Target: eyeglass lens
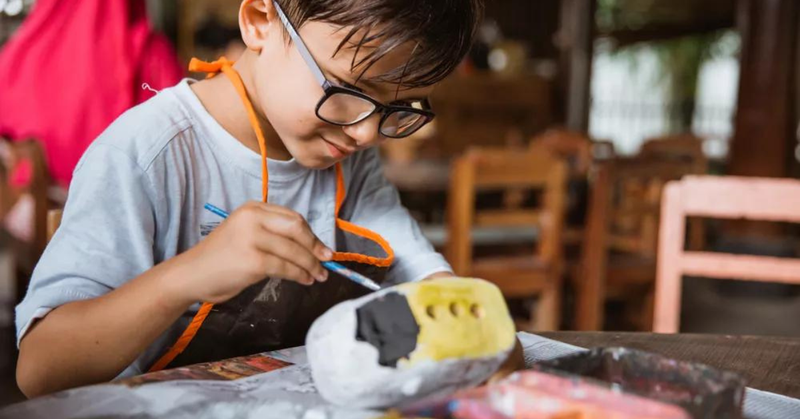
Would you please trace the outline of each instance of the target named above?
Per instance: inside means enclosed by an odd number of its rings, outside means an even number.
[[[375,111],[376,107],[373,103],[357,96],[345,93],[334,93],[326,98],[320,105],[317,112],[320,118],[330,123],[341,125],[351,125],[362,121],[368,117]],[[380,129],[382,135],[395,138],[408,136],[420,128],[426,122],[426,118],[421,114],[409,111],[395,110],[385,116]]]

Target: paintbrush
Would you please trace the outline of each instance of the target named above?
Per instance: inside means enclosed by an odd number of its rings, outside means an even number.
[[[381,286],[374,281],[334,261],[321,261],[322,266],[331,271],[339,274],[350,280],[371,290],[376,291],[381,289]],[[230,215],[227,212],[211,204],[208,203],[204,205],[205,209],[219,216],[224,219]]]

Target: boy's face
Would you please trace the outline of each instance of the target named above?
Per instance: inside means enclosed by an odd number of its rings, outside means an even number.
[[[260,10],[244,10],[249,2],[245,1],[241,14],[244,39],[249,48],[258,53],[252,73],[254,91],[250,92],[255,105],[266,117],[288,152],[304,167],[319,169],[327,168],[357,151],[376,146],[387,138],[378,133],[381,115],[377,113],[352,126],[338,126],[325,122],[317,117],[315,110],[324,92],[294,44],[286,44],[283,27],[270,1],[254,0],[262,10],[261,20],[256,16],[248,23],[245,13],[256,13]],[[383,104],[407,100],[428,98],[434,87],[401,89],[395,84],[367,81],[406,63],[412,53],[413,45],[402,46],[384,57],[363,74],[362,81],[355,82],[359,74],[351,72],[351,64],[369,53],[370,45],[363,46],[356,56],[355,49],[345,46],[333,57],[337,47],[349,30],[320,22],[308,22],[297,30],[328,81],[341,85],[352,85]],[[352,39],[360,39],[362,35],[356,34]]]

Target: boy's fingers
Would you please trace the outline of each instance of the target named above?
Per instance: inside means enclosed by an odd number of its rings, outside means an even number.
[[[305,285],[312,285],[314,280],[307,271],[283,258],[270,254],[264,254],[264,262],[267,269],[266,270],[265,274],[270,277],[277,277],[282,279],[289,280]]]
[[[262,251],[274,255],[281,259],[288,261],[304,270],[306,274],[323,283],[327,278],[327,272],[321,265],[319,261],[310,251],[299,244],[291,240],[281,236],[271,235],[264,232],[256,236],[256,246]]]
[[[329,260],[332,256],[332,251],[320,241],[310,228],[305,220],[298,214],[293,212],[287,213],[280,211],[275,211],[275,207],[265,209],[266,212],[272,213],[271,217],[266,218],[263,224],[266,229],[271,232],[288,238],[296,242],[307,249],[315,255],[319,260]]]

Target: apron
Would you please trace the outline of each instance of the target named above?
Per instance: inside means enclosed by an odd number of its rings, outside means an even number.
[[[276,278],[268,278],[247,288],[231,300],[220,304],[204,303],[176,343],[151,367],[150,372],[204,362],[214,361],[268,351],[303,345],[307,332],[314,320],[338,303],[365,295],[370,290],[330,271],[327,282],[306,286]],[[336,203],[335,207],[336,249],[333,260],[378,282],[382,283],[394,257],[393,251],[387,242],[376,233],[339,218],[339,213],[346,193],[341,163],[335,165],[336,181]],[[209,73],[210,78],[221,72],[229,78],[240,95],[258,139],[262,158],[262,200],[267,203],[268,189],[267,152],[265,139],[251,102],[239,75],[232,67],[232,63],[224,58],[209,64],[193,58],[189,71]]]

